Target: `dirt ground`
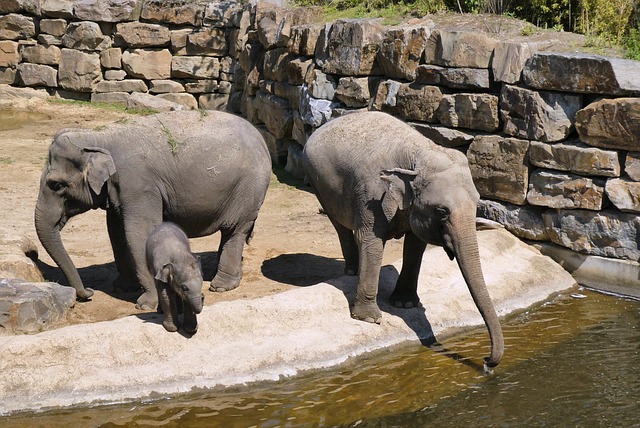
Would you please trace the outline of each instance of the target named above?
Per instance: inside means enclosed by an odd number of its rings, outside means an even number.
[[[276,168],[267,195],[256,224],[254,240],[244,250],[242,283],[237,289],[223,293],[210,292],[207,287],[217,260],[218,234],[191,240],[193,251],[200,255],[203,263],[205,304],[209,305],[222,300],[252,298],[284,291],[293,287],[308,286],[343,274],[343,262],[337,236],[327,217],[319,213],[319,203],[307,187]],[[68,127],[93,128],[116,121],[129,113],[92,106],[43,101],[34,104],[0,109],[0,224],[19,234],[24,234],[38,246],[38,264],[47,280],[67,284],[66,279],[38,242],[33,223],[33,215],[41,172],[52,137],[58,130]],[[90,302],[76,303],[65,322],[71,324],[110,320],[141,312],[134,307],[139,293],[114,292],[110,284],[117,274],[106,228],[105,211],[95,210],[72,218],[62,232],[62,239],[86,286],[94,289],[95,293]],[[392,263],[402,257],[402,241],[396,240],[388,242],[385,253],[384,264]]]

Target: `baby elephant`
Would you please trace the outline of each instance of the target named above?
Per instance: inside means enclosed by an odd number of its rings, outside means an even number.
[[[185,233],[173,223],[163,222],[154,229],[147,239],[146,248],[147,267],[155,280],[160,306],[164,314],[163,327],[170,332],[176,332],[179,326],[178,313],[179,306],[184,306],[183,325],[185,331],[190,334],[194,334],[198,329],[196,315],[202,311],[204,298],[202,291],[203,280],[200,262],[198,257],[191,253],[189,241]]]

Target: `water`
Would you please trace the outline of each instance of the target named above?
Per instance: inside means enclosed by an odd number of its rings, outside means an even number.
[[[539,308],[510,318],[504,323],[506,350],[502,363],[490,375],[483,372],[480,359],[489,347],[488,336],[482,328],[431,346],[406,345],[356,358],[336,369],[311,373],[273,383],[247,386],[223,391],[200,393],[142,403],[63,411],[0,419],[1,426],[40,427],[127,427],[150,426],[183,427],[251,427],[344,426],[373,427],[462,426],[485,427],[640,427],[640,302],[584,291],[579,294],[561,295]]]

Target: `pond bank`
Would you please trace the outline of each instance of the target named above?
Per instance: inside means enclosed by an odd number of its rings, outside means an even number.
[[[350,319],[348,304],[354,297],[356,277],[345,277],[260,298],[222,302],[206,307],[199,316],[200,330],[191,338],[165,332],[157,314],[151,313],[127,317],[114,321],[72,326],[31,336],[0,336],[0,414],[74,406],[82,406],[156,398],[188,391],[279,379],[305,370],[329,367],[366,352],[404,342],[436,337],[440,343],[460,329],[483,324],[455,262],[451,262],[439,247],[431,247],[425,254],[419,292],[424,307],[408,310],[395,309],[385,303],[393,288],[401,262],[384,267],[381,274],[379,300],[383,315],[382,325],[368,324]],[[575,286],[575,280],[561,266],[502,229],[479,231],[479,242],[486,282],[500,317],[522,310],[546,299],[552,294]],[[474,357],[480,368],[487,351]],[[508,343],[505,358],[509,358]]]

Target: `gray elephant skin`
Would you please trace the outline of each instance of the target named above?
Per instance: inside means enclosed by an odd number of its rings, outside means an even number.
[[[345,274],[359,275],[356,297],[351,309],[352,317],[369,322],[381,322],[381,312],[376,302],[383,249],[387,240],[404,236],[402,268],[390,300],[394,306],[409,308],[418,306],[417,282],[423,254],[428,243],[442,246],[451,259],[455,257],[475,303],[485,322],[491,338],[491,355],[484,360],[489,367],[496,366],[502,357],[504,346],[502,329],[486,287],[481,267],[475,225],[475,217],[479,195],[472,180],[466,157],[456,150],[440,147],[402,121],[382,112],[359,112],[333,119],[313,133],[305,146],[303,159],[307,177],[323,208],[337,231],[345,261]]]
[[[146,262],[150,273],[154,278],[159,300],[160,307],[164,314],[163,327],[170,332],[176,332],[179,327],[179,309],[183,308],[183,326],[185,331],[190,334],[195,334],[198,328],[196,315],[202,311],[204,298],[202,291],[203,280],[201,267],[199,258],[191,252],[189,241],[185,233],[175,224],[168,222],[163,222],[155,228],[149,236],[146,245]]]
[[[210,291],[225,291],[237,287],[242,277],[242,250],[252,235],[255,221],[265,197],[271,174],[271,158],[261,134],[246,120],[228,113],[216,111],[175,111],[117,122],[99,130],[65,129],[56,134],[49,149],[48,158],[41,177],[39,193],[35,209],[35,227],[40,242],[74,287],[78,300],[88,300],[94,291],[84,287],[77,270],[63,245],[60,232],[71,217],[93,209],[104,209],[118,276],[112,285],[117,289],[143,289],[136,306],[143,309],[155,309],[158,300],[153,278],[146,267],[145,244],[152,229],[163,221],[170,221],[181,227],[189,237],[201,237],[221,231],[217,271],[211,282]]]

